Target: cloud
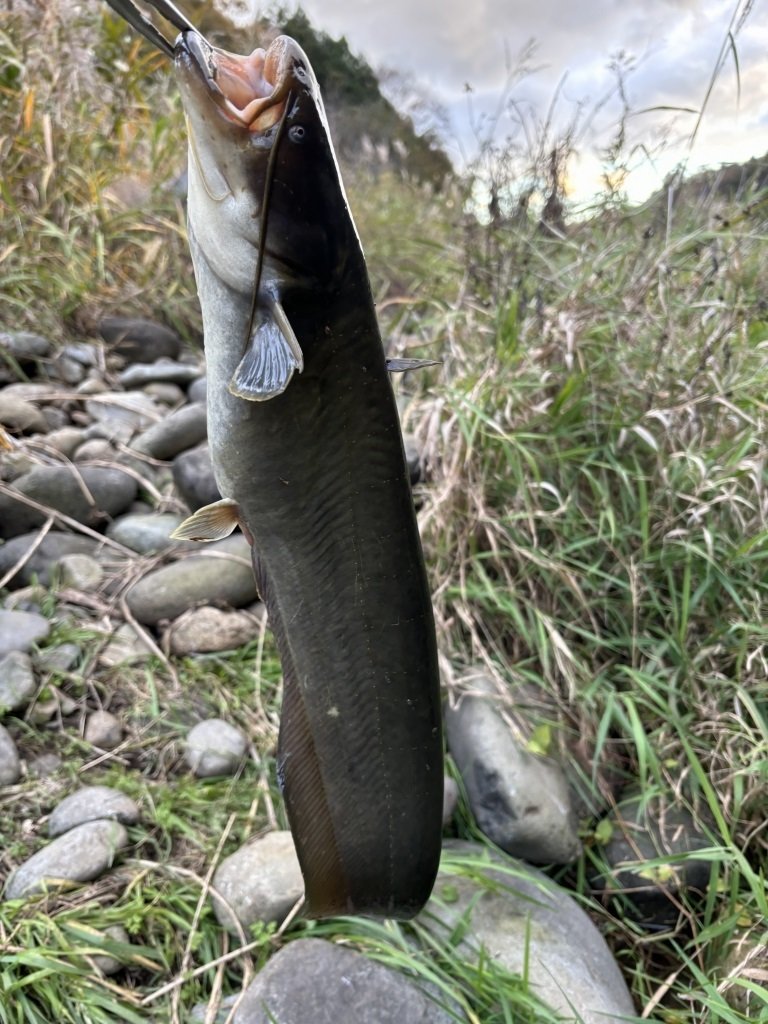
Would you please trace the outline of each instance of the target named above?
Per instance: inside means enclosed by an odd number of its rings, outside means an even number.
[[[701,106],[734,12],[734,0],[648,0],[641,5],[618,0],[476,0],[391,0],[383,10],[378,0],[305,0],[304,7],[315,24],[333,35],[345,35],[352,49],[366,57],[372,65],[399,69],[423,84],[450,111],[465,146],[472,145],[464,84],[471,84],[474,111],[492,110],[502,96],[512,62],[530,39],[536,39],[538,72],[515,83],[515,96],[543,119],[559,82],[565,77],[560,102],[562,117],[567,120],[581,101],[587,109],[605,97],[614,82],[607,64],[619,51],[637,57],[637,68],[627,79],[627,93],[632,107]],[[768,151],[765,106],[768,95],[768,10],[756,3],[737,42],[741,76],[741,102],[737,103],[737,81],[732,55],[728,55],[710,99],[697,150],[697,159],[705,164]],[[672,115],[660,113],[635,119],[630,127],[635,140],[656,135]],[[616,100],[607,104],[595,122],[596,132],[609,132],[622,108]],[[689,115],[678,115],[678,132],[685,134],[696,120]],[[498,129],[512,131],[511,121]]]

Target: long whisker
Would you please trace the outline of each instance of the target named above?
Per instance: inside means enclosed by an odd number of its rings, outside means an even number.
[[[260,215],[259,239],[253,297],[246,340],[246,345],[250,338],[257,306],[265,252],[270,194],[276,164],[279,145],[291,107],[292,93],[289,92],[283,113],[277,127],[266,170]]]

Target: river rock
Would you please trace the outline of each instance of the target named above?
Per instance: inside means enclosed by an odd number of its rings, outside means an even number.
[[[110,668],[119,665],[144,661],[150,656],[151,652],[143,639],[129,623],[119,625],[99,654],[99,663]]]
[[[38,653],[35,657],[35,665],[41,672],[52,673],[64,673],[74,668],[81,656],[81,651],[78,645],[72,642],[63,642],[52,646],[48,647]]]
[[[123,731],[120,720],[113,714],[105,710],[97,710],[89,715],[86,722],[84,737],[87,742],[100,749],[111,750],[118,746],[122,741]]]
[[[213,887],[231,908],[242,928],[246,930],[255,922],[281,922],[304,892],[304,884],[291,833],[287,830],[270,832],[222,860],[214,875]],[[224,928],[237,935],[235,919],[222,901],[214,896],[213,905],[217,918]]]
[[[13,382],[18,381],[20,369],[22,374],[41,370],[40,361],[49,353],[52,344],[45,337],[29,332],[10,332],[0,331],[0,382]]]
[[[120,355],[129,362],[147,363],[163,358],[175,359],[182,345],[176,332],[156,322],[140,318],[124,317],[108,317],[101,320],[98,326],[99,332],[113,353]]]
[[[48,620],[37,613],[21,611],[0,609],[0,658],[13,651],[29,651],[35,644],[49,636],[51,626]]]
[[[221,496],[216,483],[208,446],[205,445],[182,453],[173,460],[172,469],[174,483],[180,495],[192,512],[193,511],[219,500]]]
[[[177,385],[169,383],[156,382],[146,386],[143,390],[157,402],[165,406],[175,408],[184,404],[186,397],[181,388]]]
[[[6,395],[4,391],[0,391],[0,423],[12,433],[17,434],[48,433],[48,423],[40,410],[30,402],[12,395]]]
[[[178,548],[179,542],[172,539],[170,535],[184,520],[184,516],[168,513],[131,514],[123,516],[109,524],[106,532],[108,537],[141,554],[151,554],[169,547]]]
[[[91,963],[105,976],[110,976],[122,969],[126,960],[130,958],[131,951],[124,948],[130,945],[130,936],[125,928],[118,924],[107,926],[103,931],[69,919],[68,930],[76,940],[79,947],[86,952]],[[112,949],[115,953],[98,952],[98,950]]]
[[[17,749],[13,739],[8,731],[4,726],[0,725],[0,786],[14,785],[18,780],[21,773],[20,761]]]
[[[48,431],[52,431],[62,429],[69,425],[70,421],[69,416],[65,410],[51,405],[46,405],[40,410],[46,422]]]
[[[206,406],[200,403],[183,406],[140,434],[132,443],[132,449],[157,459],[170,459],[203,441],[207,435]]]
[[[247,740],[240,730],[223,720],[215,718],[200,722],[191,729],[186,740],[185,758],[195,775],[200,778],[234,774],[238,768],[247,749]]]
[[[725,957],[718,974],[723,980],[718,986],[718,992],[722,993],[729,1006],[737,1010],[741,1015],[737,1020],[761,1022],[765,1021],[765,993],[768,980],[768,944],[759,933],[759,927],[754,930],[748,927],[734,931],[730,937]]]
[[[115,516],[125,509],[136,496],[137,488],[136,482],[131,476],[116,469],[84,466],[78,472],[93,499],[95,506],[87,499],[76,473],[66,466],[40,466],[18,478],[14,485],[16,490],[40,503],[89,526],[98,525],[107,516]],[[45,521],[46,513],[35,510],[7,493],[0,496],[0,535],[7,538],[14,537]]]
[[[459,793],[459,789],[455,780],[449,776],[444,776],[443,804],[443,815],[442,820],[444,829],[450,825],[458,804]]]
[[[457,952],[464,957],[478,957],[482,946],[488,956],[514,974],[527,973],[532,991],[555,1012],[587,1024],[623,1024],[626,1018],[635,1019],[635,1011],[627,986],[606,943],[588,916],[565,890],[533,867],[500,854],[493,854],[480,844],[455,841],[447,841],[433,895],[418,919],[420,925],[443,942],[461,934]]]
[[[127,605],[139,622],[153,626],[164,619],[176,619],[183,611],[200,604],[220,603],[239,608],[255,600],[257,592],[253,572],[250,565],[250,548],[244,536],[238,533],[221,541],[206,545],[202,554],[186,556],[176,562],[150,572],[136,583],[126,594]],[[222,555],[237,557],[235,561]]]
[[[44,752],[32,758],[27,763],[27,767],[28,773],[31,778],[45,778],[54,775],[61,770],[64,764],[62,757],[60,755],[50,752]]]
[[[63,346],[62,350],[62,354],[68,358],[86,367],[95,367],[99,365],[101,348],[89,342],[72,342]]]
[[[0,715],[9,711],[14,711],[27,705],[32,699],[36,691],[36,683],[31,659],[27,653],[20,651],[12,651],[0,659]]]
[[[11,451],[3,451],[0,463],[0,479],[8,482],[12,482],[35,468],[38,464],[37,460],[31,457],[29,453],[15,444]]]
[[[97,395],[101,394],[107,390],[107,385],[103,377],[99,371],[95,370],[91,370],[86,378],[75,389],[78,395],[83,396]]]
[[[43,403],[56,401],[60,390],[52,383],[45,383],[29,381],[18,381],[3,388],[3,394],[7,396],[12,395],[34,403]]]
[[[17,361],[22,363],[35,361],[48,355],[51,349],[51,342],[46,338],[36,333],[24,331],[10,332],[0,331],[0,349],[4,349],[12,355]]]
[[[247,990],[234,1015],[233,1024],[374,1024],[448,1024],[457,1020],[455,1013],[449,1012],[427,994],[409,977],[356,951],[322,939],[309,938],[294,940],[276,953],[261,970]]]
[[[44,368],[44,376],[60,381],[69,386],[75,386],[83,380],[87,372],[86,367],[78,361],[71,358],[63,352],[56,354],[53,358]]]
[[[93,964],[106,976],[110,976],[121,970],[124,965],[123,960],[120,956],[104,953],[92,955]],[[108,941],[119,946],[130,946],[130,937],[126,929],[122,925],[116,924],[105,927],[103,934]]]
[[[74,454],[75,450],[84,442],[85,434],[82,428],[71,426],[65,426],[59,429],[53,430],[46,436],[46,444],[70,459]]]
[[[137,515],[148,516],[154,516],[159,513],[156,513],[153,506],[149,501],[139,498],[131,504],[121,518]],[[108,529],[114,524],[110,524]]]
[[[54,838],[84,823],[97,820],[115,820],[124,825],[135,825],[139,819],[139,809],[135,801],[121,791],[102,785],[94,785],[80,788],[60,802],[51,814],[48,823],[49,837]]]
[[[168,644],[172,653],[182,656],[197,653],[209,653],[235,649],[251,641],[258,634],[259,626],[257,619],[247,612],[222,610],[214,607],[205,606],[187,611],[172,623],[167,634]]]
[[[42,605],[49,593],[48,588],[38,585],[31,585],[16,590],[9,593],[4,602],[5,609],[32,612],[37,614],[41,613]]]
[[[499,713],[495,688],[490,680],[479,675],[472,678],[472,693],[464,695],[456,706],[446,708],[446,725],[449,749],[463,779],[470,805],[479,827],[493,842],[509,853],[535,863],[569,863],[579,856],[580,848],[575,817],[566,780],[558,764],[524,750]]]
[[[103,580],[104,572],[100,564],[93,558],[85,554],[70,554],[62,557],[59,562],[60,579],[63,585],[84,592],[93,591],[97,589]]]
[[[142,388],[151,383],[172,383],[178,385],[186,386],[199,377],[200,371],[199,366],[170,360],[159,360],[152,363],[135,363],[119,374],[119,381],[125,389],[136,388]]]
[[[33,458],[25,448],[15,443],[10,451],[2,450],[2,459],[0,463],[0,479],[7,482],[13,482],[33,469],[39,464],[37,459]]]
[[[12,589],[26,586],[32,583],[33,577],[37,577],[41,584],[46,585],[51,582],[51,572],[58,564],[62,557],[68,554],[80,553],[93,555],[100,546],[98,541],[80,534],[72,534],[51,530],[37,547],[31,556],[6,585]],[[38,539],[37,530],[19,535],[0,546],[0,577],[10,570]]]
[[[79,445],[74,455],[74,461],[80,463],[84,463],[96,460],[109,461],[114,461],[116,454],[116,450],[111,442],[103,438],[92,438]]]
[[[119,442],[127,443],[135,433],[147,429],[162,418],[163,410],[152,398],[141,391],[103,392],[87,399],[85,403],[86,411],[95,422],[85,432],[89,438],[103,438]]]
[[[55,717],[59,719],[73,715],[78,709],[78,705],[75,700],[59,688],[49,683],[42,694],[42,699],[38,698],[28,711],[26,717],[31,724],[44,726]]]
[[[187,395],[190,402],[206,402],[207,398],[207,376],[199,377],[190,384],[187,391]]]
[[[62,882],[84,882],[94,879],[112,866],[118,853],[128,845],[128,835],[123,825],[115,821],[98,820],[79,825],[55,839],[19,866],[8,879],[5,895],[7,899],[15,899],[56,887]]]
[[[193,1024],[231,1024],[231,1011],[240,998],[239,994],[235,993],[219,999],[215,1015],[211,1021],[208,1015],[209,1009],[208,1003],[200,1003],[194,1005],[190,1013],[190,1021]]]
[[[610,837],[602,850],[605,869],[589,878],[593,888],[603,892],[605,896],[619,895],[623,906],[628,902],[633,905],[639,918],[648,924],[664,926],[674,922],[678,916],[679,898],[681,892],[693,890],[701,896],[707,891],[711,874],[711,860],[695,856],[696,851],[710,848],[712,844],[687,808],[657,798],[649,801],[633,793],[621,802],[616,810],[603,821],[600,832],[610,832]]]

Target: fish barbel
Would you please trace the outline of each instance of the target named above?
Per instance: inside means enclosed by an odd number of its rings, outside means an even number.
[[[397,414],[362,250],[344,192],[316,79],[306,55],[293,39],[282,36],[244,57],[211,46],[167,0],[152,4],[181,31],[174,45],[157,43],[156,28],[142,33],[172,57],[187,121],[189,140],[188,232],[202,312],[208,383],[209,445],[222,500],[191,515],[175,536],[204,540],[218,539],[239,524],[252,544],[254,569],[281,659],[284,678],[277,770],[313,916],[348,913],[407,918],[418,912],[430,894],[438,866],[441,841],[443,766],[438,667],[432,608]],[[143,15],[126,16],[127,0],[108,1],[141,32]]]

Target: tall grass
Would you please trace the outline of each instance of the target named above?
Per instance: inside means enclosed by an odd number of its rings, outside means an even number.
[[[668,1008],[669,1020],[736,1020],[716,988],[729,939],[739,924],[758,942],[765,912],[768,703],[765,651],[768,590],[765,471],[768,331],[759,283],[766,271],[766,222],[760,214],[741,220],[737,229],[713,229],[699,211],[679,210],[677,233],[646,235],[659,206],[575,226],[564,242],[545,239],[533,224],[507,224],[504,236],[475,249],[482,301],[446,312],[446,364],[437,399],[427,391],[412,407],[412,423],[425,444],[430,475],[421,514],[444,649],[452,653],[448,684],[461,689],[462,668],[482,663],[514,703],[533,684],[557,704],[552,743],[587,789],[588,806],[609,808],[622,788],[635,788],[667,805],[687,805],[711,841],[712,883],[704,908],[682,902],[674,940],[640,935],[628,919],[620,927],[643,964],[634,981],[641,1003]],[[517,255],[500,274],[484,274],[483,257],[506,246]],[[593,866],[601,864],[599,830],[586,847]],[[658,999],[666,972],[675,976]]]
[[[183,121],[178,100],[167,88],[167,76],[157,57],[144,51],[138,43],[125,44],[126,35],[117,19],[98,12],[78,15],[62,0],[54,0],[34,21],[6,14],[0,27],[0,94],[3,106],[3,174],[0,189],[4,230],[0,258],[0,300],[5,318],[20,326],[61,336],[62,316],[69,327],[92,331],[97,316],[129,301],[137,312],[156,312],[181,326],[194,317],[181,205],[170,186],[183,168]],[[133,184],[133,200],[121,201],[128,180]]]

